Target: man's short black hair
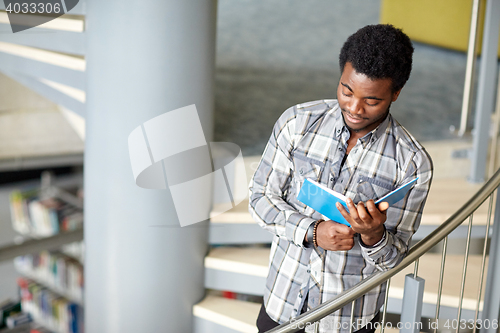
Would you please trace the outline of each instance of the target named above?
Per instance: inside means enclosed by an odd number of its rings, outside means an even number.
[[[404,86],[410,75],[412,67],[412,56],[414,49],[408,36],[400,29],[388,24],[378,24],[365,26],[349,37],[342,47],[339,57],[340,68],[342,73],[347,62],[350,62],[356,72],[363,74],[372,79],[379,79],[390,78],[392,81],[392,88],[393,92],[400,90]]]

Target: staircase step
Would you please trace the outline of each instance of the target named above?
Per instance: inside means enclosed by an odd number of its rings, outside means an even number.
[[[234,332],[255,333],[258,331],[255,323],[260,309],[260,304],[208,295],[203,301],[194,306],[193,313],[195,318],[194,329],[194,333],[229,333]]]
[[[219,213],[224,210],[225,204],[215,205],[212,210],[210,219],[212,223],[223,224],[256,224],[255,220],[251,216],[248,210],[249,203],[247,199],[230,210],[223,213]]]
[[[205,287],[211,289],[224,290],[253,295],[262,295],[264,290],[268,270],[269,254],[269,248],[245,247],[246,248],[228,247],[213,248],[205,259]]]
[[[4,50],[0,50],[0,70],[8,72],[15,70],[15,72],[25,75],[38,78],[42,78],[78,89],[85,91],[85,71],[81,67],[86,65],[77,60],[76,66],[70,63],[68,67],[61,64],[53,64],[34,57],[26,58],[16,54],[4,52]],[[1,45],[9,44],[8,42]]]
[[[13,34],[10,24],[4,24],[7,14],[0,12],[0,41],[15,44],[37,48],[64,53],[68,54],[85,55],[85,34],[77,32],[56,30],[48,30],[38,27],[31,28],[29,33]],[[61,20],[59,19],[48,22],[54,22],[57,20]]]
[[[55,108],[51,109],[47,108],[42,110],[7,110],[0,115],[0,170],[11,170],[31,168],[40,168],[61,165],[75,165],[83,163],[84,142],[78,135],[59,110]]]
[[[271,233],[262,228],[253,220],[248,211],[248,201],[243,201],[232,209],[223,213],[218,213],[223,209],[223,205],[215,205],[212,211],[211,216],[209,239],[210,244],[267,244],[272,242],[273,236]]]
[[[255,324],[260,308],[260,304],[253,303],[213,296],[207,296],[203,301],[194,306],[193,313],[195,318],[194,333],[215,333],[258,332],[257,328]],[[384,332],[391,333],[399,332],[398,328],[392,327],[386,327]],[[380,333],[380,325],[374,333]]]
[[[52,81],[33,77],[17,73],[13,71],[4,71],[5,74],[27,87],[55,103],[73,111],[81,117],[85,117],[85,92],[81,90]]]
[[[433,225],[439,225],[443,222],[459,209],[481,188],[482,184],[472,183],[463,178],[456,178],[448,179],[437,179],[433,180],[427,201],[423,213],[422,224]],[[487,202],[483,203],[474,214],[474,225],[485,225],[487,221],[486,217],[487,213]]]

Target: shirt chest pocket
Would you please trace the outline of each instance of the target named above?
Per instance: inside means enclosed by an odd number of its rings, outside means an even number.
[[[365,202],[371,199],[376,200],[382,197],[395,189],[394,185],[388,181],[383,179],[372,178],[364,176],[360,176],[356,188],[356,198],[353,200],[354,202],[361,201]]]
[[[320,179],[323,173],[324,163],[320,161],[310,158],[302,154],[296,152],[292,155],[293,159],[293,175],[292,184],[291,188],[294,195],[297,195],[305,179],[311,179],[320,182]]]

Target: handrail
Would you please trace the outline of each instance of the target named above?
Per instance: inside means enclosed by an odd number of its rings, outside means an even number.
[[[420,258],[424,254],[441,241],[455,229],[483,203],[500,185],[500,168],[463,206],[434,231],[411,248],[405,258],[395,267],[387,271],[380,271],[363,280],[351,288],[341,293],[336,297],[305,313],[293,319],[293,323],[289,321],[271,330],[266,333],[286,333],[298,331],[300,327],[305,327],[307,323],[313,323],[318,321],[355,300],[386,281]]]

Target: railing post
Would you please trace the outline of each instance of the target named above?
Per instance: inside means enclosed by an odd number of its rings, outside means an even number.
[[[477,42],[479,31],[479,21],[481,4],[481,0],[473,0],[468,47],[467,55],[466,72],[464,86],[464,90],[462,106],[462,111],[459,131],[458,133],[461,137],[465,134],[467,127],[467,121],[472,105],[472,101],[475,73],[475,66],[477,54]]]
[[[496,78],[498,70],[498,57],[497,53],[499,40],[500,12],[500,0],[487,0],[482,43],[481,61],[479,74],[475,112],[473,142],[473,149],[471,159],[471,167],[469,180],[472,182],[482,182],[485,178],[487,154],[488,150],[491,116],[495,106],[495,98]]]
[[[485,296],[481,320],[482,319],[480,333],[492,333],[498,331],[498,322],[500,318],[500,285],[499,281],[500,277],[500,188],[498,188],[496,192],[496,200],[494,220],[490,242],[489,258],[487,275]]]
[[[422,329],[421,317],[422,311],[424,287],[425,285],[425,280],[413,274],[407,274],[405,278],[404,292],[403,296],[400,325],[399,325],[400,333],[419,333]]]

